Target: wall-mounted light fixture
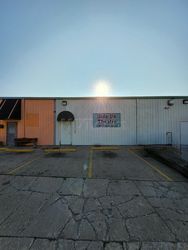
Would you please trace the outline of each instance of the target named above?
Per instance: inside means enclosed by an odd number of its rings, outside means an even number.
[[[62,103],[63,106],[67,106],[67,101],[65,100],[63,100]]]
[[[184,99],[183,102],[183,104],[188,104],[188,99]]]
[[[174,99],[171,99],[167,101],[167,105],[169,106],[173,106],[174,104]]]

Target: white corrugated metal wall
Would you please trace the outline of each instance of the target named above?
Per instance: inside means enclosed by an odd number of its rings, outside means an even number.
[[[62,106],[62,100],[56,100],[56,117],[61,111],[66,110],[71,112],[75,115],[75,120],[72,124],[72,145],[92,145],[96,144],[109,145],[132,145],[136,144],[136,99],[117,99],[101,98],[96,99],[73,99],[67,100],[67,107]],[[121,128],[93,128],[93,113],[121,113]],[[60,138],[63,134],[63,130],[61,136],[60,130],[61,122],[56,122],[56,144],[59,144]]]
[[[180,141],[180,121],[188,121],[188,105],[184,104],[182,99],[172,99],[173,105],[169,107],[167,103],[169,99],[137,99],[137,144],[167,144],[166,132],[172,132],[172,144],[179,145]]]
[[[56,100],[56,118],[59,113],[64,110],[72,112],[75,116],[75,120],[72,124],[72,139],[71,144],[76,145],[92,145],[96,144],[111,145],[125,145],[148,144],[167,144],[166,132],[172,132],[172,143],[175,145],[179,145],[180,141],[180,121],[188,121],[188,105],[184,104],[182,99],[173,99],[174,106],[168,106],[167,103],[169,99],[159,98],[119,98],[115,99],[111,98],[84,99],[74,99],[67,99],[67,106],[66,107],[62,106],[62,100],[66,100],[66,99]],[[93,128],[93,113],[121,113],[121,128]],[[63,134],[61,122],[56,122],[56,145],[62,140]]]

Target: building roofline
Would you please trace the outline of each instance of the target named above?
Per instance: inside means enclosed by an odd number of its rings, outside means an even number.
[[[188,96],[111,96],[99,97],[95,96],[89,97],[70,97],[66,96],[58,97],[7,97],[3,96],[5,97],[0,97],[0,99],[19,99],[36,100],[60,100],[64,99],[69,100],[75,100],[86,99],[84,100],[91,99],[188,99]]]

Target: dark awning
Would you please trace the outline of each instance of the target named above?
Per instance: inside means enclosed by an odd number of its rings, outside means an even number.
[[[74,116],[71,112],[67,111],[63,111],[59,113],[57,119],[57,121],[74,121]]]
[[[21,120],[21,99],[3,99],[0,104],[0,120]]]

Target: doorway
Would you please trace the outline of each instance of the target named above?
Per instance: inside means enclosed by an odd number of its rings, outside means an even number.
[[[14,140],[17,136],[17,123],[15,122],[8,122],[7,125],[7,145],[11,146],[15,145],[15,141]]]
[[[61,122],[61,144],[66,145],[71,145],[72,143],[72,122],[71,122],[65,121],[67,122]]]

